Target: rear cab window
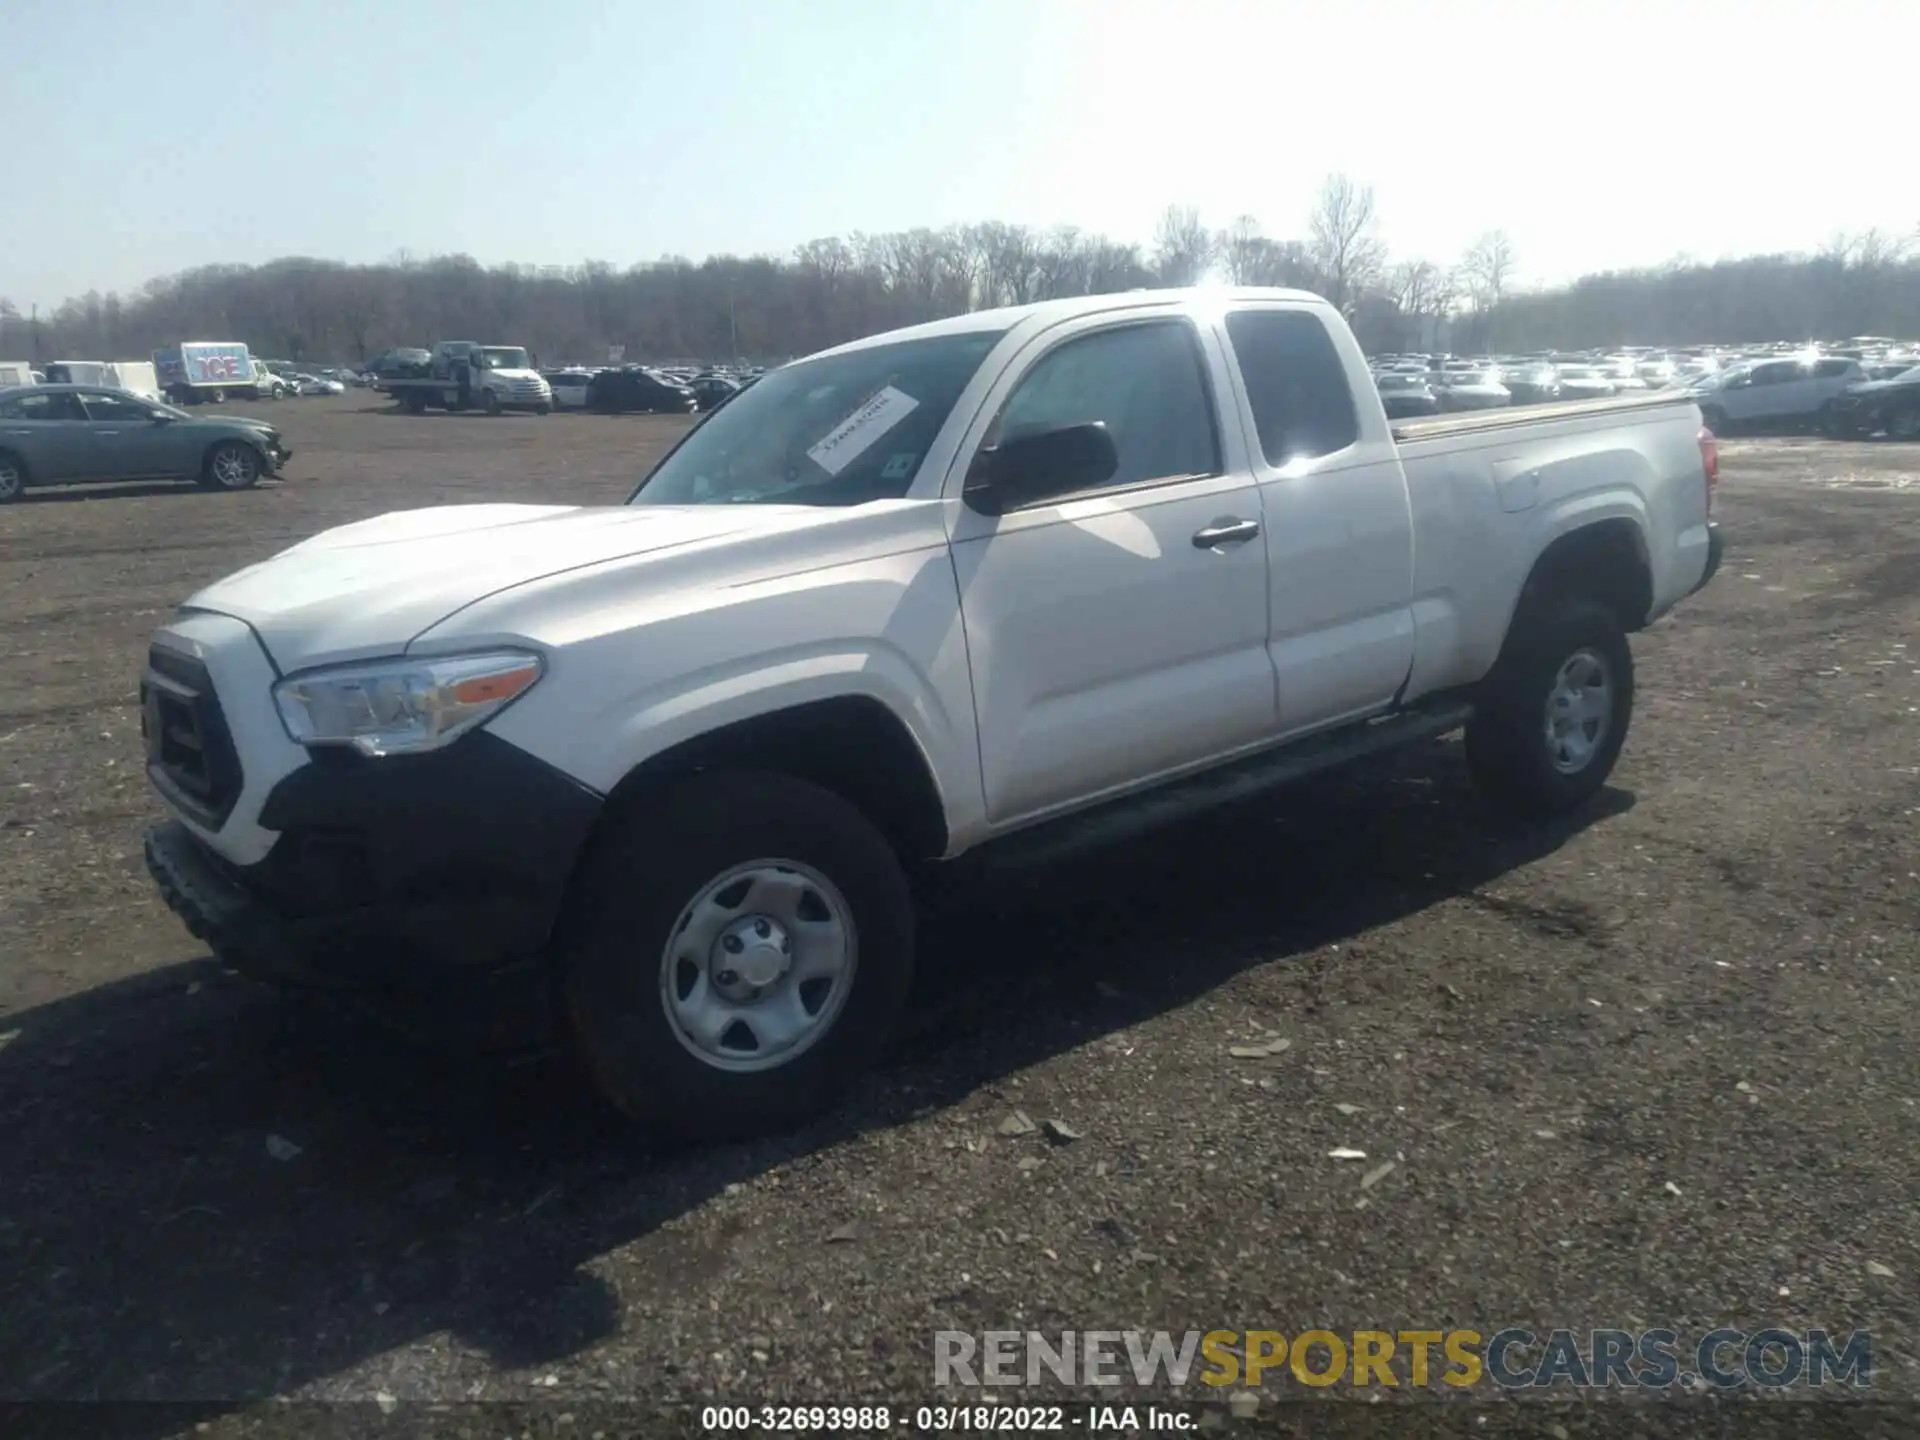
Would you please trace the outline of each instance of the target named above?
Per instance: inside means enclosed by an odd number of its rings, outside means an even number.
[[[1266,463],[1274,467],[1333,454],[1358,442],[1358,416],[1345,365],[1321,319],[1305,310],[1258,309],[1230,312],[1226,321],[1228,336],[1243,379]]]

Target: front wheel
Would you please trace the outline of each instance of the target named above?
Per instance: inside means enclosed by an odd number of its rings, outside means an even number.
[[[542,404],[536,405],[535,410],[536,414],[543,417],[549,415],[553,407],[549,404]]]
[[[907,878],[889,842],[856,808],[835,793],[796,778],[772,773],[705,773],[665,784],[598,843],[583,880],[583,909],[564,966],[564,1009],[584,1059],[608,1099],[632,1118],[691,1137],[718,1138],[784,1128],[823,1110],[880,1048],[907,996],[912,973],[914,924]]]
[[[1485,680],[1465,737],[1468,768],[1483,794],[1499,808],[1518,815],[1541,817],[1569,811],[1599,790],[1614,768],[1630,724],[1634,691],[1633,659],[1628,640],[1617,619],[1606,609],[1586,601],[1548,602],[1536,616],[1521,615],[1494,670]]]
[[[208,457],[200,480],[204,488],[227,492],[248,489],[256,484],[261,472],[260,455],[245,442],[229,441],[216,446]]]
[[[1920,438],[1920,405],[1915,405],[1891,415],[1886,422],[1886,432],[1889,439],[1897,441],[1912,441]]]
[[[489,416],[499,416],[502,411],[502,405],[498,393],[489,389],[484,393],[483,406],[485,414]]]

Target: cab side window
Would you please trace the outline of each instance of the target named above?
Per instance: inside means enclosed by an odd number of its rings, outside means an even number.
[[[1105,423],[1118,451],[1118,469],[1104,488],[1219,474],[1221,461],[1214,406],[1197,338],[1188,322],[1168,320],[1123,325],[1070,339],[1044,356],[1020,382],[1006,402],[987,440],[990,445],[1019,435],[1096,422]]]
[[[7,397],[0,401],[0,418],[10,421],[83,421],[86,417],[76,396],[70,392],[30,393]]]
[[[1230,313],[1225,324],[1247,391],[1265,459],[1272,466],[1333,454],[1358,441],[1358,418],[1344,363],[1319,317],[1305,311],[1252,310]]]
[[[151,408],[130,397],[103,393],[86,393],[83,398],[86,416],[89,420],[126,423],[145,422],[152,413]]]

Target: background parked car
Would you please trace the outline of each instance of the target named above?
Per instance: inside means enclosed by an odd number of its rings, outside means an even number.
[[[1836,437],[1864,437],[1883,432],[1891,439],[1905,441],[1920,439],[1920,366],[1915,366],[1892,378],[1869,380],[1849,386],[1830,402],[1825,413],[1823,428]]]
[[[594,372],[580,368],[541,371],[542,375],[547,381],[552,394],[553,403],[556,409],[586,409],[588,387]]]
[[[601,413],[696,413],[699,407],[695,393],[685,385],[676,385],[638,366],[603,370],[592,376],[587,387],[586,408]]]
[[[1582,364],[1571,365],[1563,364],[1556,367],[1556,379],[1562,399],[1569,401],[1608,398],[1616,393],[1614,381],[1597,366]]]
[[[297,392],[302,396],[317,397],[345,394],[346,386],[340,381],[322,376],[301,376]]]
[[[1804,428],[1818,423],[1829,404],[1849,387],[1867,380],[1858,361],[1837,357],[1794,356],[1739,365],[1695,384],[1691,393],[1700,405],[1706,425],[1717,433],[1729,433],[1733,427]]]
[[[1513,404],[1531,404],[1548,402],[1559,399],[1561,394],[1556,370],[1550,365],[1542,363],[1523,363],[1511,368],[1503,368],[1499,375],[1500,383],[1508,389]]]
[[[1439,400],[1424,374],[1388,370],[1376,376],[1376,384],[1388,419],[1412,418],[1437,414],[1440,409]]]
[[[1435,391],[1442,411],[1466,411],[1505,407],[1512,403],[1512,393],[1488,371],[1456,371],[1445,373]]]
[[[714,410],[738,393],[742,387],[731,379],[716,375],[710,375],[695,378],[687,386],[695,396],[702,411]]]
[[[275,429],[265,421],[194,414],[123,391],[73,385],[51,384],[0,392],[0,503],[17,500],[29,485],[160,478],[197,480],[204,488],[223,491],[249,488],[263,475],[275,474],[289,454]]]

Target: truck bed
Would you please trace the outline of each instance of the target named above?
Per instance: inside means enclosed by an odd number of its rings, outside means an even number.
[[[1691,406],[1694,398],[1684,391],[1653,391],[1642,395],[1509,407],[1395,421],[1391,427],[1395,442],[1404,445],[1497,431],[1549,421],[1581,419],[1617,414],[1624,415],[1675,406]]]

